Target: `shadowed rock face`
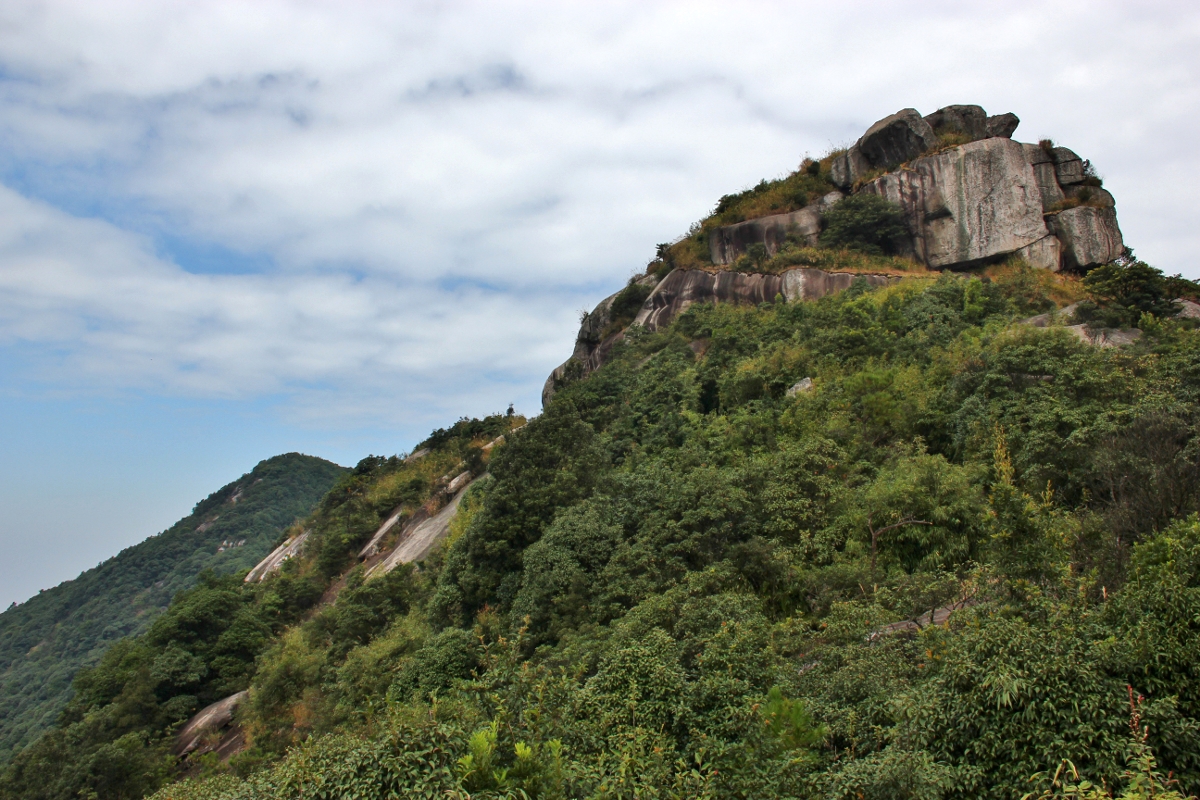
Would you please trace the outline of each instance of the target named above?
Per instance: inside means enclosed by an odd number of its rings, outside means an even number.
[[[742,273],[725,270],[674,270],[659,283],[645,301],[633,323],[651,331],[662,329],[692,304],[700,303],[758,304],[782,299],[787,301],[814,300],[849,288],[856,278],[862,278],[873,286],[882,286],[899,278],[880,275],[861,275],[850,273],[831,273],[815,269],[798,268],[776,275]],[[569,377],[581,377],[599,368],[607,361],[613,347],[625,334],[621,331],[598,343],[582,342],[583,329],[572,357],[553,371],[545,383],[542,395],[543,405],[547,404],[562,381]],[[604,313],[605,304],[611,304],[611,298],[606,298],[592,314]],[[582,327],[587,328],[586,318]]]

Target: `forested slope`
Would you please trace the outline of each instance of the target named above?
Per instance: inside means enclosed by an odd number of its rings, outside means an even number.
[[[303,524],[313,532],[302,555],[258,585],[216,577],[181,595],[145,635],[122,643],[76,680],[77,694],[58,727],[13,760],[0,783],[3,798],[136,797],[160,787],[158,798],[423,797],[1019,798],[1023,795],[1169,797],[1200,791],[1200,518],[1200,331],[1169,302],[1180,284],[1130,260],[1080,280],[1010,263],[966,275],[911,278],[878,290],[863,283],[819,301],[745,307],[696,305],[655,334],[630,329],[602,369],[561,386],[543,414],[523,427],[503,416],[460,423],[431,437],[423,460],[366,458]],[[444,549],[422,564],[371,577],[355,557],[381,521],[398,506],[414,515],[443,479],[463,467],[492,474],[466,495]],[[192,709],[243,689],[250,691],[234,720],[248,747],[225,763],[214,754],[174,760],[173,733]],[[1097,348],[1061,326],[1032,327],[1019,320],[1089,294],[1092,316],[1140,328],[1141,338],[1124,348]]]
[[[255,469],[198,503],[192,513],[165,531],[127,549],[90,570],[0,614],[0,763],[54,722],[69,697],[71,682],[82,666],[94,664],[105,649],[123,637],[142,632],[166,607],[177,593],[194,585],[199,575],[207,569],[221,576],[249,568],[265,555],[288,524],[309,513],[344,470],[328,461],[298,454],[286,454],[261,462]]]

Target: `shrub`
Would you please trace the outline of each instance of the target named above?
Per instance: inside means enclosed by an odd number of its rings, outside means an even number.
[[[894,255],[907,232],[902,211],[899,206],[875,194],[858,194],[844,199],[827,212],[823,220],[825,229],[820,236],[819,243],[824,248],[851,250],[873,255]]]

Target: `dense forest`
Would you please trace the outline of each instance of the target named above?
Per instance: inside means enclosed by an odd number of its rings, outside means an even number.
[[[0,765],[54,722],[70,697],[71,681],[83,666],[94,666],[103,652],[117,640],[145,631],[176,594],[195,585],[200,574],[229,575],[244,571],[259,561],[292,522],[310,513],[344,470],[328,461],[298,454],[286,454],[263,461],[255,469],[196,504],[192,513],[165,531],[127,549],[103,563],[0,614]]]
[[[630,329],[604,368],[562,386],[537,419],[498,415],[434,432],[423,458],[364,458],[301,525],[312,533],[301,556],[259,584],[213,574],[178,596],[141,636],[122,640],[80,676],[57,727],[12,760],[0,781],[0,797],[213,799],[297,797],[716,798],[1175,798],[1200,792],[1200,437],[1200,330],[1171,303],[1182,284],[1131,258],[1077,279],[1010,262],[963,275],[917,276],[874,290],[864,282],[816,302],[693,307],[657,333]],[[357,553],[393,508],[416,512],[458,468],[491,476],[469,489],[442,548],[422,563],[368,576]],[[248,688],[235,719],[247,746],[233,757],[173,755],[174,733],[196,708]],[[1037,328],[1020,320],[1076,300],[1102,324],[1136,325],[1143,335],[1128,347],[1096,347],[1059,325]]]

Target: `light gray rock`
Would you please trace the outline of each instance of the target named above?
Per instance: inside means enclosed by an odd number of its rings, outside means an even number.
[[[1200,319],[1200,305],[1193,301],[1187,299],[1179,298],[1174,301],[1180,308],[1177,317],[1188,319]]]
[[[831,179],[835,185],[846,191],[866,173],[870,170],[871,166],[863,155],[856,143],[832,161],[831,168]]]
[[[1065,147],[1054,147],[1051,154],[1056,166],[1057,179],[1059,184],[1064,187],[1075,184],[1082,183],[1085,178],[1083,161],[1077,154]]]
[[[1141,338],[1143,332],[1136,328],[1124,330],[1120,329],[1094,329],[1085,324],[1066,326],[1065,329],[1087,344],[1102,348],[1118,347],[1132,344]]]
[[[1124,251],[1124,245],[1114,209],[1089,206],[1079,206],[1047,216],[1047,223],[1062,244],[1062,263],[1065,268],[1076,269],[1109,263],[1119,257]]]
[[[1032,267],[1053,271],[1058,271],[1062,265],[1062,245],[1057,237],[1048,232],[1043,238],[1016,251],[1014,253]]]
[[[987,118],[985,128],[986,136],[990,137],[1011,138],[1016,129],[1019,125],[1020,119],[1014,114],[1010,112],[989,117]]]
[[[207,706],[190,719],[177,736],[174,751],[177,756],[187,755],[203,747],[205,739],[230,726],[233,720],[234,711],[248,696],[248,691],[242,691]]]
[[[974,139],[980,139],[988,136],[987,130],[988,116],[985,110],[977,105],[951,105],[923,117],[937,135],[945,133],[955,133],[967,135]]]
[[[813,380],[809,377],[805,377],[789,388],[785,393],[787,397],[792,397],[802,393],[807,393],[813,390],[814,386]]]
[[[396,545],[388,555],[368,571],[367,577],[386,574],[402,564],[420,561],[427,557],[434,547],[448,535],[450,525],[457,513],[462,498],[471,486],[484,479],[486,475],[469,482],[459,480],[465,476],[469,478],[470,473],[464,473],[455,479],[460,486],[444,507],[431,516],[425,515],[412,517],[401,531]]]
[[[901,206],[913,235],[911,256],[933,268],[963,268],[1028,248],[1047,238],[1048,232],[1042,218],[1042,199],[1034,173],[1021,144],[1005,138],[989,138],[959,146],[935,155],[917,159],[906,170],[887,174],[863,186],[862,191],[876,193]],[[1035,248],[1040,253],[1054,249],[1049,242]]]
[[[821,229],[822,206],[819,201],[795,212],[762,217],[715,229],[709,235],[710,256],[714,264],[725,265],[733,262],[753,244],[764,244],[769,257],[775,255],[785,242],[789,234],[808,246],[816,245]]]
[[[1056,324],[1072,324],[1075,312],[1078,307],[1079,303],[1072,303],[1067,306],[1021,320],[1020,323],[1034,327],[1044,328]]]
[[[873,287],[883,286],[900,279],[893,277],[882,275],[829,272],[817,269],[798,268],[783,272],[781,293],[788,302],[811,301],[849,289],[856,278],[861,278]]]
[[[937,138],[932,128],[915,109],[908,108],[900,111],[873,124],[857,143],[857,147],[870,166],[876,168],[891,168],[912,160],[937,144]]]
[[[260,582],[266,577],[281,568],[285,562],[299,553],[302,547],[309,537],[310,532],[306,530],[286,541],[274,550],[248,573],[244,581],[248,583]]]

